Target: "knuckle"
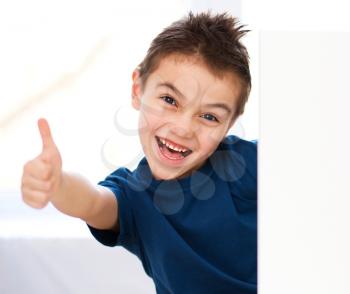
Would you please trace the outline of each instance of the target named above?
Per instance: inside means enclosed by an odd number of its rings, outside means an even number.
[[[25,200],[25,203],[33,208],[40,209],[44,208],[46,205],[46,204],[34,201],[27,200],[26,202]]]
[[[51,173],[51,169],[49,167],[45,167],[42,173],[42,179],[44,180],[48,180],[50,177]]]
[[[41,155],[41,159],[45,162],[50,162],[51,158],[51,154],[50,153],[46,151],[47,152],[45,152]]]
[[[26,180],[26,177],[24,173],[21,178],[21,187],[25,184]]]
[[[35,208],[40,209],[44,208],[46,206],[47,202],[38,202],[36,203],[35,204]]]
[[[48,197],[49,198],[47,193],[42,191],[41,191],[39,192],[38,192],[36,196],[38,201],[39,202],[43,202],[47,201]]]
[[[28,172],[30,170],[31,162],[32,161],[28,161],[28,162],[24,164],[23,168],[23,172],[24,174]]]
[[[25,203],[32,207],[37,208],[42,208],[46,206],[48,202],[49,199],[48,194],[47,194],[43,192],[33,191],[29,191],[26,189],[25,188],[22,192],[22,198]]]
[[[28,197],[26,190],[24,187],[21,187],[21,196],[23,201],[26,202],[26,201]]]
[[[45,185],[45,190],[47,191],[51,191],[52,189],[52,182],[50,181],[48,182],[46,182]]]
[[[45,207],[48,201],[48,198],[46,194],[45,193],[41,193],[36,195],[35,203],[37,207],[37,208],[41,208]]]
[[[22,193],[24,189],[25,189],[26,185],[25,181],[23,180],[25,179],[22,179],[20,188],[21,188]]]

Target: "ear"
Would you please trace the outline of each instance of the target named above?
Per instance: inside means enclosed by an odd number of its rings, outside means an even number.
[[[132,80],[133,80],[131,92],[132,102],[132,107],[137,110],[141,109],[140,108],[141,100],[141,81],[139,71],[138,69],[135,69],[132,74]]]

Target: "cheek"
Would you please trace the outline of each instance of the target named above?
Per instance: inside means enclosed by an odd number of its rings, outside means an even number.
[[[142,102],[140,111],[141,110],[145,115],[150,116],[157,116],[162,115],[163,111],[164,113],[164,108],[160,102],[157,98],[147,97],[145,97]]]
[[[138,128],[139,126],[139,131],[140,133],[144,133],[148,128],[149,123],[147,117],[141,112],[140,111],[139,119]]]
[[[201,147],[201,151],[202,150],[204,154],[208,155],[212,153],[216,148],[218,144],[217,141],[211,140],[213,141],[204,140],[206,141],[202,141]]]
[[[160,126],[162,122],[161,118],[164,116],[160,115],[156,115],[153,113],[142,112],[140,113],[139,122],[139,132],[141,132],[143,134],[148,133],[155,129],[156,129]]]
[[[212,129],[208,129],[202,128],[202,130],[200,133],[199,137],[202,144],[201,145],[206,147],[206,149],[211,149],[216,147],[221,141],[223,139],[224,133],[221,129],[214,128]]]

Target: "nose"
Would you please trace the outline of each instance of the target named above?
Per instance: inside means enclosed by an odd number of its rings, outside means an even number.
[[[189,139],[189,138],[193,137],[197,127],[193,119],[188,115],[185,114],[177,116],[176,117],[173,122],[173,124],[171,128],[171,132],[177,136]]]

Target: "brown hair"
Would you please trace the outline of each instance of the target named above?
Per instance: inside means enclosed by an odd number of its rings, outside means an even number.
[[[162,31],[152,42],[144,59],[138,67],[140,74],[141,83],[145,85],[148,77],[157,67],[161,59],[173,53],[177,53],[189,56],[195,55],[200,57],[208,67],[216,76],[220,77],[224,74],[230,72],[240,79],[241,89],[236,111],[234,116],[236,117],[244,112],[244,107],[249,95],[251,87],[251,79],[249,67],[249,56],[245,46],[240,42],[240,38],[246,34],[250,30],[241,30],[245,25],[238,25],[239,21],[235,18],[226,13],[212,15],[209,11],[194,15],[191,11],[187,16],[173,23]]]

